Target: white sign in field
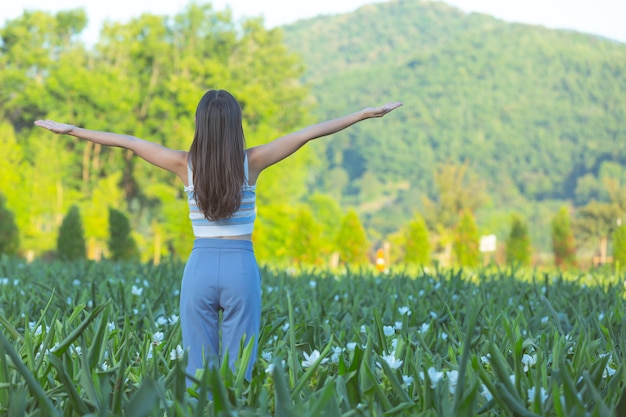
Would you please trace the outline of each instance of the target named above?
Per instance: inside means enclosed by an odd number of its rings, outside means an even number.
[[[487,235],[485,236],[481,236],[479,243],[479,248],[480,252],[494,252],[496,251],[497,241],[496,235]]]

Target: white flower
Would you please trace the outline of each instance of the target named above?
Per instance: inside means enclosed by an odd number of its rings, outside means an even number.
[[[389,326],[383,326],[383,332],[385,336],[389,337],[395,334],[395,331],[393,327]]]
[[[598,316],[598,321],[602,321],[603,320],[605,315],[603,314],[605,313],[600,313]]]
[[[270,352],[264,351],[261,353],[261,357],[268,362],[270,362],[272,358],[272,353]]]
[[[449,384],[449,388],[450,394],[454,394],[457,385],[458,377],[458,371],[456,370],[452,370],[447,373],[447,376]]]
[[[419,296],[421,297],[425,295],[425,291],[424,290],[420,290],[418,293],[418,297]],[[626,287],[626,283],[625,281],[625,285]]]
[[[438,315],[436,312],[432,311],[428,314],[430,314],[431,318],[435,319],[439,316]]]
[[[311,367],[320,357],[320,354],[318,350],[314,350],[309,356],[306,352],[302,352],[306,360],[302,361],[302,366],[305,368]],[[329,358],[323,358],[320,363],[323,364],[327,362]]]
[[[490,361],[491,356],[488,352],[487,354],[483,356],[482,355],[480,359],[481,363],[486,364],[488,364]]]
[[[149,350],[147,354],[147,359],[152,359],[153,355],[153,346],[151,345],[149,345]]]
[[[404,386],[408,387],[412,384],[413,380],[413,378],[412,376],[408,376],[402,375],[403,383]]]
[[[287,332],[290,326],[291,325],[287,322],[281,327],[284,332]]]
[[[482,389],[480,393],[487,401],[491,401],[493,398],[493,397],[486,385],[482,384],[481,389],[482,387]]]
[[[75,286],[79,286],[81,285],[81,281],[77,279],[73,280],[73,285]]]
[[[397,348],[398,339],[396,338],[395,338],[391,340],[391,345],[394,350],[394,352]]]
[[[180,345],[177,345],[175,350],[174,348],[170,353],[170,359],[172,360],[176,360],[182,357],[184,353],[184,351]]]
[[[131,289],[131,294],[135,296],[141,296],[143,291],[143,289],[142,287],[138,287],[134,285],[133,285]]]
[[[528,371],[532,366],[536,364],[537,360],[537,356],[535,355],[531,356],[527,354],[523,354],[523,356],[521,360],[522,364],[523,364],[524,372],[528,372]]]
[[[361,325],[360,329],[360,333],[366,333],[367,330],[365,325]]]
[[[317,284],[317,282],[313,280],[309,281],[309,286],[312,288],[316,288]]]
[[[274,371],[275,365],[272,363],[270,363],[265,370],[265,373],[268,375],[272,375],[273,371]]]
[[[168,318],[168,322],[170,325],[174,325],[179,320],[179,316],[175,314],[173,314]]]
[[[395,358],[395,355],[396,354],[392,353],[390,354],[382,357],[389,366],[393,370],[397,369],[402,365],[403,361]]]
[[[333,347],[332,350],[333,350],[333,354],[331,356],[331,362],[337,364],[339,361],[340,356],[343,351],[343,348],[337,347]]]
[[[356,347],[357,343],[355,342],[349,342],[346,344],[346,348],[350,351],[354,351]]]
[[[549,318],[547,315],[545,318],[544,316],[541,320],[541,324],[545,325],[546,324],[549,322]]]
[[[107,362],[105,362],[107,361],[103,362],[101,366],[104,371],[108,370],[109,367]]]
[[[165,317],[161,316],[159,316],[156,320],[156,324],[159,326],[165,326],[163,325],[167,324],[167,319]]]
[[[607,362],[607,365],[603,371],[602,377],[605,378],[612,376],[616,373],[616,370],[610,367]]]
[[[429,323],[423,323],[420,327],[419,331],[418,332],[422,334],[426,333],[429,329],[430,325]]]
[[[437,383],[443,378],[444,374],[443,372],[436,371],[435,367],[430,367],[428,370],[428,375],[431,382],[431,389],[437,388],[436,387]],[[420,372],[420,377],[423,381],[424,379],[424,373]]]
[[[527,392],[528,396],[529,403],[530,402],[534,401],[534,400],[536,393],[536,388],[534,387],[530,387]],[[542,386],[540,389],[540,400],[542,404],[547,400],[548,396],[547,392],[546,391]]]
[[[394,324],[394,329],[398,331],[400,331],[402,328],[402,322],[400,321],[396,321]]]
[[[509,378],[512,385],[513,384],[514,386],[516,379],[515,374],[511,374]]]
[[[9,278],[4,277],[6,278],[0,278],[0,284],[3,285],[9,285],[10,280],[9,279]]]
[[[405,315],[406,313],[409,317],[412,313],[408,306],[401,306],[403,307],[399,307],[398,310],[401,315]]]
[[[164,337],[164,333],[162,332],[155,332],[153,336],[153,344],[156,346],[163,342]]]
[[[447,333],[443,332],[440,334],[440,338],[445,341],[445,339],[446,341],[448,337]]]

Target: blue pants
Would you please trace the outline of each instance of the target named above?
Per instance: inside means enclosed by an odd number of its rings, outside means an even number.
[[[180,299],[180,315],[183,347],[188,353],[187,373],[194,376],[197,369],[203,369],[206,360],[212,366],[220,362],[224,354],[228,352],[229,367],[234,370],[235,361],[238,356],[241,340],[245,337],[244,347],[254,335],[254,349],[246,373],[246,378],[250,380],[253,365],[257,355],[257,341],[260,328],[261,298],[261,277],[253,250],[252,242],[244,240],[200,238],[195,240],[193,248],[184,270]],[[221,337],[221,347],[219,338],[220,330],[218,315],[222,310]],[[187,385],[191,386],[191,381],[187,379]]]

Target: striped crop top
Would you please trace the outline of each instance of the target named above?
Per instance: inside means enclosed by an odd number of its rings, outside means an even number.
[[[192,223],[193,232],[195,237],[206,238],[228,236],[239,236],[253,233],[254,223],[256,216],[256,185],[248,185],[248,160],[246,155],[244,162],[244,167],[245,181],[241,188],[242,198],[240,207],[230,218],[213,221],[206,218],[198,207],[196,202],[193,181],[193,173],[190,164],[187,165],[189,186],[185,186],[184,191],[187,193],[190,212],[189,217]]]

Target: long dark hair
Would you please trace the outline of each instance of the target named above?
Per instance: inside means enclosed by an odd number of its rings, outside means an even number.
[[[241,203],[241,188],[244,182],[244,163],[245,141],[242,125],[242,114],[240,106],[234,97],[228,92],[224,90],[211,90],[204,94],[197,107],[196,114],[196,123],[194,139],[189,151],[191,164],[193,172],[193,182],[196,202],[198,207],[207,219],[217,220],[230,218],[237,210]]]

